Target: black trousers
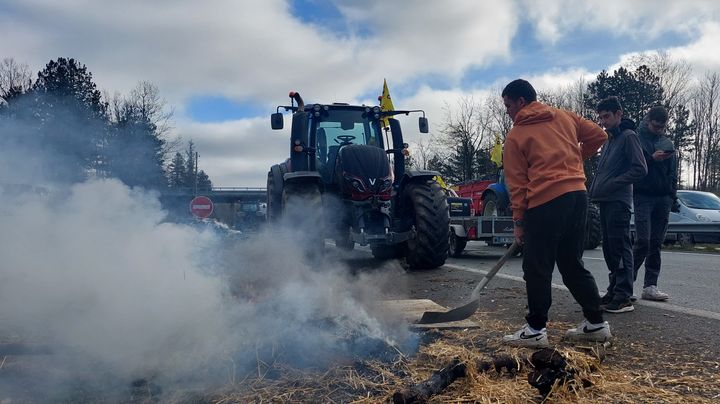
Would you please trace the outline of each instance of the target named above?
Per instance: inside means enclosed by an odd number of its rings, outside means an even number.
[[[548,320],[548,312],[552,302],[551,292],[552,274],[556,263],[565,284],[575,299],[581,305],[585,318],[592,323],[601,323],[603,319],[597,285],[593,276],[584,266],[582,259],[588,200],[586,191],[577,191],[564,194],[542,205],[527,210],[525,214],[523,261],[523,269],[526,286],[529,313],[525,316],[528,323],[533,329],[544,329]]]
[[[607,291],[614,301],[621,302],[628,301],[633,293],[634,270],[632,245],[630,235],[630,222],[631,214],[630,207],[619,201],[611,201],[598,203],[600,209],[602,233],[602,250],[609,272],[609,285]]]

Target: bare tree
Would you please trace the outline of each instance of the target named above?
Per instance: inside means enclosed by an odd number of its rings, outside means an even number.
[[[702,190],[717,190],[720,185],[720,137],[718,130],[720,123],[720,76],[715,72],[706,74],[700,82],[696,92],[692,98],[691,105],[691,111],[694,118],[693,134],[694,138],[694,151],[691,161],[693,171],[692,176],[693,187]]]
[[[0,98],[6,100],[10,98],[26,92],[32,87],[32,76],[29,68],[27,64],[19,64],[12,58],[4,58],[0,64]]]
[[[648,66],[653,73],[659,78],[659,83],[663,89],[663,95],[665,105],[671,109],[675,109],[679,105],[685,104],[688,100],[689,92],[688,84],[691,80],[692,74],[692,67],[688,61],[674,58],[666,51],[657,51],[659,52],[644,53],[631,58],[630,63],[636,68],[643,65]]]

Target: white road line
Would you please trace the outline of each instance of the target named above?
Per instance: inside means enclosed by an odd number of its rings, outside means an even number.
[[[657,302],[651,301],[639,300],[632,304],[657,308],[677,313],[686,314],[720,321],[720,313],[697,309],[683,307],[664,302]],[[480,269],[450,264],[445,264],[444,267],[485,275],[489,272]],[[522,277],[498,273],[497,272],[496,277],[525,283]],[[568,291],[567,287],[563,285],[553,283],[552,287],[559,290]]]

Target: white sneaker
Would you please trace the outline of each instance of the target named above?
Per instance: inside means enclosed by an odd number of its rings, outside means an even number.
[[[513,334],[503,336],[503,342],[509,345],[523,347],[533,347],[542,348],[550,346],[547,336],[547,332],[546,327],[538,331],[533,329],[527,324]]]
[[[669,294],[665,293],[658,290],[657,286],[653,285],[644,288],[641,297],[646,300],[661,301],[665,301],[669,299]]]
[[[607,321],[599,324],[594,324],[590,323],[586,320],[585,320],[575,328],[571,328],[566,332],[565,339],[577,342],[604,342],[610,340],[612,337],[609,325]]]

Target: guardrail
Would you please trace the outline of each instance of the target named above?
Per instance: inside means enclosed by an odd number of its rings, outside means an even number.
[[[672,222],[668,224],[667,233],[720,233],[720,222],[690,222],[672,223]],[[631,231],[634,231],[635,227],[634,223],[631,223],[630,227]]]

